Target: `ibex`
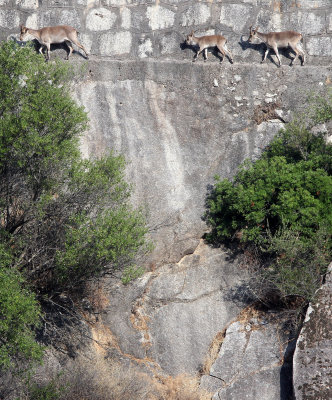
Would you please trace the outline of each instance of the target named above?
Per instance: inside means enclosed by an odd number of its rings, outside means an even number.
[[[77,36],[78,33],[76,29],[70,26],[64,25],[49,27],[45,27],[38,30],[32,29],[26,27],[21,25],[20,28],[20,40],[22,41],[29,34],[37,39],[41,46],[39,50],[40,53],[43,54],[43,48],[45,45],[47,50],[46,55],[46,59],[49,60],[50,56],[50,44],[57,44],[65,42],[69,49],[69,53],[66,58],[68,60],[71,54],[72,54],[73,50],[71,43],[73,43],[84,51],[87,58],[88,58],[88,54],[84,47],[79,43]]]
[[[281,62],[278,51],[278,48],[290,47],[296,54],[290,65],[292,65],[298,56],[301,55],[302,59],[301,64],[304,65],[305,61],[305,54],[300,42],[303,38],[302,34],[292,31],[276,32],[264,33],[258,32],[258,26],[256,29],[252,29],[252,25],[250,28],[250,33],[248,41],[251,42],[256,38],[265,43],[267,48],[263,60],[260,62],[264,63],[271,48],[273,49],[276,55],[279,62],[279,67],[281,66]]]
[[[193,62],[197,59],[198,55],[204,50],[204,56],[205,62],[207,59],[207,49],[210,48],[215,47],[219,50],[222,55],[221,64],[226,54],[232,64],[233,62],[233,58],[231,52],[227,49],[226,45],[227,39],[221,35],[213,35],[198,37],[194,37],[194,30],[186,37],[186,44],[196,47],[196,53],[194,57]]]

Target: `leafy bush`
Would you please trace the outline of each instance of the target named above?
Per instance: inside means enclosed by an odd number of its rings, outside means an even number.
[[[51,381],[43,385],[39,385],[35,383],[31,384],[28,390],[28,400],[60,400],[62,396],[66,389],[64,386],[59,385],[59,379],[52,379]]]
[[[41,313],[40,308],[34,294],[30,292],[27,288],[23,288],[24,280],[20,273],[13,269],[9,268],[11,258],[9,253],[1,243],[0,246],[0,370],[8,369],[13,367],[17,367],[18,363],[29,363],[40,359],[42,355],[42,348],[35,341],[35,335],[32,326],[38,326]]]
[[[321,282],[331,254],[332,212],[332,146],[326,140],[326,133],[319,131],[324,128],[316,125],[332,120],[332,95],[324,99],[319,98],[309,111],[310,119],[305,115],[300,116],[279,133],[257,162],[245,162],[240,168],[233,181],[217,178],[213,192],[208,196],[206,219],[212,229],[206,238],[213,244],[236,238],[247,245],[258,247],[263,262],[269,267],[260,270],[261,283],[278,292],[279,297],[299,296],[306,301],[310,299]]]

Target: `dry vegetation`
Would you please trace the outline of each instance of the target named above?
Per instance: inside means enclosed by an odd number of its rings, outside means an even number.
[[[199,389],[199,384],[198,379],[184,374],[173,377],[164,377],[162,376],[152,377],[143,372],[139,372],[136,367],[125,366],[113,361],[102,358],[98,359],[90,360],[84,359],[76,360],[74,365],[61,373],[54,375],[54,370],[44,370],[42,375],[35,379],[33,385],[38,391],[29,390],[19,396],[20,400],[130,400],[210,400],[212,395]]]

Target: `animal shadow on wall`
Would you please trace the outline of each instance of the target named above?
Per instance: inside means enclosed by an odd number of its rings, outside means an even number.
[[[249,49],[252,49],[261,54],[261,64],[263,61],[264,57],[267,47],[264,42],[258,43],[249,42],[249,38],[248,37],[245,41],[243,38],[247,36],[245,35],[241,35],[240,40],[238,43],[241,47],[242,51],[245,51]],[[292,62],[293,58],[295,58],[290,55],[293,54],[297,54],[290,48],[284,47],[278,48],[279,55],[281,55],[286,58]],[[267,57],[268,60],[278,67],[280,66],[276,60],[276,55],[272,49],[271,49]]]
[[[252,48],[259,51],[260,53],[263,52],[263,55],[261,63],[265,63],[267,56],[271,62],[279,68],[282,64],[279,54],[283,54],[282,55],[292,61],[289,64],[291,67],[298,58],[303,66],[305,62],[305,52],[301,44],[303,40],[302,34],[294,31],[275,32],[263,33],[258,31],[258,27],[254,28],[250,25],[249,32],[249,36],[247,40],[243,40],[243,35],[242,35],[239,43],[243,51],[249,48]],[[273,53],[275,54],[274,58],[270,57]],[[294,58],[290,55],[294,53]],[[278,63],[274,60],[278,58]]]
[[[69,53],[67,45],[64,43],[52,43],[51,46],[51,52],[54,53],[54,50],[56,54],[64,52],[67,54]],[[16,41],[15,42],[21,46],[26,46],[32,43],[36,53],[40,53],[39,52],[40,45],[37,39],[33,39],[27,42],[18,40],[16,38],[12,37],[12,39]],[[81,56],[83,58],[85,58],[84,55],[74,49],[74,50],[72,54],[77,54]],[[45,56],[45,49],[43,49],[43,53]]]
[[[15,41],[18,45],[22,47],[33,44],[34,50],[35,48],[36,53],[39,53],[40,45],[40,44],[37,39],[28,40],[28,41],[23,40],[23,41],[18,40],[15,36],[12,36],[8,39]],[[66,53],[67,54],[69,53],[69,49],[67,45],[64,43],[60,43],[58,44],[51,44],[51,50],[52,54],[55,50],[57,52],[62,51]],[[86,57],[78,51],[74,49],[73,53],[71,54],[76,54],[80,56],[85,59],[86,59]],[[43,53],[45,56],[45,49],[43,49]]]
[[[189,48],[195,53],[192,62],[196,61],[198,58],[203,57],[204,61],[208,61],[208,53],[212,53],[215,58],[219,59],[221,64],[227,58],[232,65],[233,63],[233,57],[231,52],[228,48],[226,44],[227,40],[224,36],[220,35],[216,35],[194,36],[194,31],[192,30],[190,34],[186,38],[180,45],[181,50]]]
[[[186,51],[186,54],[193,54],[195,57],[196,52],[196,48],[194,46],[190,45],[187,44],[185,40],[183,41],[185,42],[180,43],[180,48],[182,51]],[[207,52],[211,54],[215,57],[220,61],[222,58],[222,57],[218,51],[217,52],[216,48],[209,48]],[[199,56],[202,57],[200,60],[206,61],[204,58],[203,53]],[[199,59],[197,60],[199,61]]]

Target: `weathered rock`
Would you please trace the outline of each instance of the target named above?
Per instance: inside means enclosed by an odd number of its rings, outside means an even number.
[[[244,279],[246,275],[239,267],[237,260],[231,261],[227,252],[211,248],[201,241],[198,247],[192,255],[185,256],[179,263],[165,266],[157,271],[148,274],[127,287],[120,284],[115,285],[111,291],[110,306],[103,322],[111,329],[123,353],[142,359],[153,360],[161,367],[164,372],[174,375],[181,373],[196,373],[202,368],[210,345],[215,335],[223,329],[240,311],[240,304],[235,305],[233,301],[227,299],[229,290]]]
[[[269,400],[282,399],[290,399],[292,394],[291,379],[291,370],[287,373],[285,379],[282,375],[285,368],[290,369],[284,356],[290,339],[283,330],[280,320],[274,319],[267,315],[246,318],[244,312],[239,321],[234,322],[228,327],[217,358],[211,368],[209,375],[203,375],[201,379],[201,387],[214,392],[213,400],[242,399],[254,400],[259,399]]]
[[[327,274],[325,283],[317,292],[315,298],[315,303],[309,306],[303,326],[300,335],[298,339],[294,356],[294,373],[293,377],[295,394],[297,400],[328,400],[332,398],[332,312],[331,308],[332,300],[332,263]]]
[[[86,156],[98,156],[111,148],[124,154],[129,162],[127,172],[129,181],[134,184],[134,203],[146,206],[148,210],[148,220],[156,247],[151,260],[159,264],[176,261],[196,247],[199,239],[207,227],[202,219],[208,187],[213,184],[215,175],[232,177],[239,164],[247,158],[257,158],[262,150],[283,125],[280,120],[280,114],[285,121],[289,111],[303,108],[306,93],[323,89],[330,76],[330,69],[326,67],[285,67],[276,70],[272,64],[253,68],[248,64],[224,64],[221,68],[217,63],[163,62],[146,59],[140,61],[89,61],[90,78],[79,84],[75,91],[76,98],[88,111],[91,127],[82,140],[82,150]],[[259,125],[255,121],[255,114],[259,114],[260,108],[264,117]],[[270,114],[263,113],[267,103],[272,110],[279,110]]]

